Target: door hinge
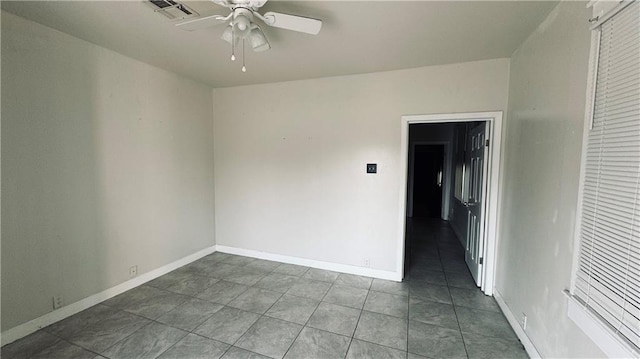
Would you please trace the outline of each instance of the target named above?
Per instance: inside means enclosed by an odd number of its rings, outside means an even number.
[[[485,145],[487,147],[489,147],[489,143],[490,143],[488,138],[487,140],[486,138]]]
[[[482,265],[483,263],[483,259],[481,256],[479,259],[479,264]]]

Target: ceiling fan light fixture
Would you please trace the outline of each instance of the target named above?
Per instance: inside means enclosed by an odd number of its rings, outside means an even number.
[[[265,35],[261,29],[258,25],[253,24],[249,34],[249,38],[252,49],[256,52],[261,52],[270,49],[270,45]]]
[[[233,33],[233,29],[232,25],[228,25],[225,29],[222,34],[221,39],[230,44],[233,45],[233,38],[234,34]]]
[[[253,17],[251,12],[249,12],[245,9],[237,9],[234,13],[234,18],[232,22],[233,30],[236,36],[240,38],[245,38],[249,33],[251,29],[252,19]]]

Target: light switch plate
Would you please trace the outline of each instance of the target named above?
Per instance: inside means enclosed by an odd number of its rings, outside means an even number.
[[[373,174],[377,173],[377,164],[373,163],[368,163],[366,166],[366,173],[370,173]]]

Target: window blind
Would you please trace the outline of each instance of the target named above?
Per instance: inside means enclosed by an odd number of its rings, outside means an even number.
[[[640,1],[634,1],[604,22],[596,31],[600,31],[592,122],[587,138],[580,224],[579,231],[580,241],[574,291],[574,295],[589,310],[596,314],[622,338],[636,348],[640,348]]]

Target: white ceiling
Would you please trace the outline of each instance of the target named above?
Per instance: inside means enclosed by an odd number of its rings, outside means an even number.
[[[142,1],[1,1],[2,9],[142,61],[186,76],[216,87],[222,87],[374,72],[487,59],[509,57],[546,16],[558,2],[551,1],[281,1],[271,0],[262,9],[262,13],[270,10],[323,19],[323,27],[319,35],[315,36],[262,26],[272,46],[271,50],[260,53],[247,52],[247,74],[240,71],[241,63],[230,61],[230,46],[219,38],[224,26],[213,27],[194,32],[187,32],[175,27],[172,21],[158,13]],[[184,2],[203,15],[216,13],[226,15],[229,11],[208,1]]]

